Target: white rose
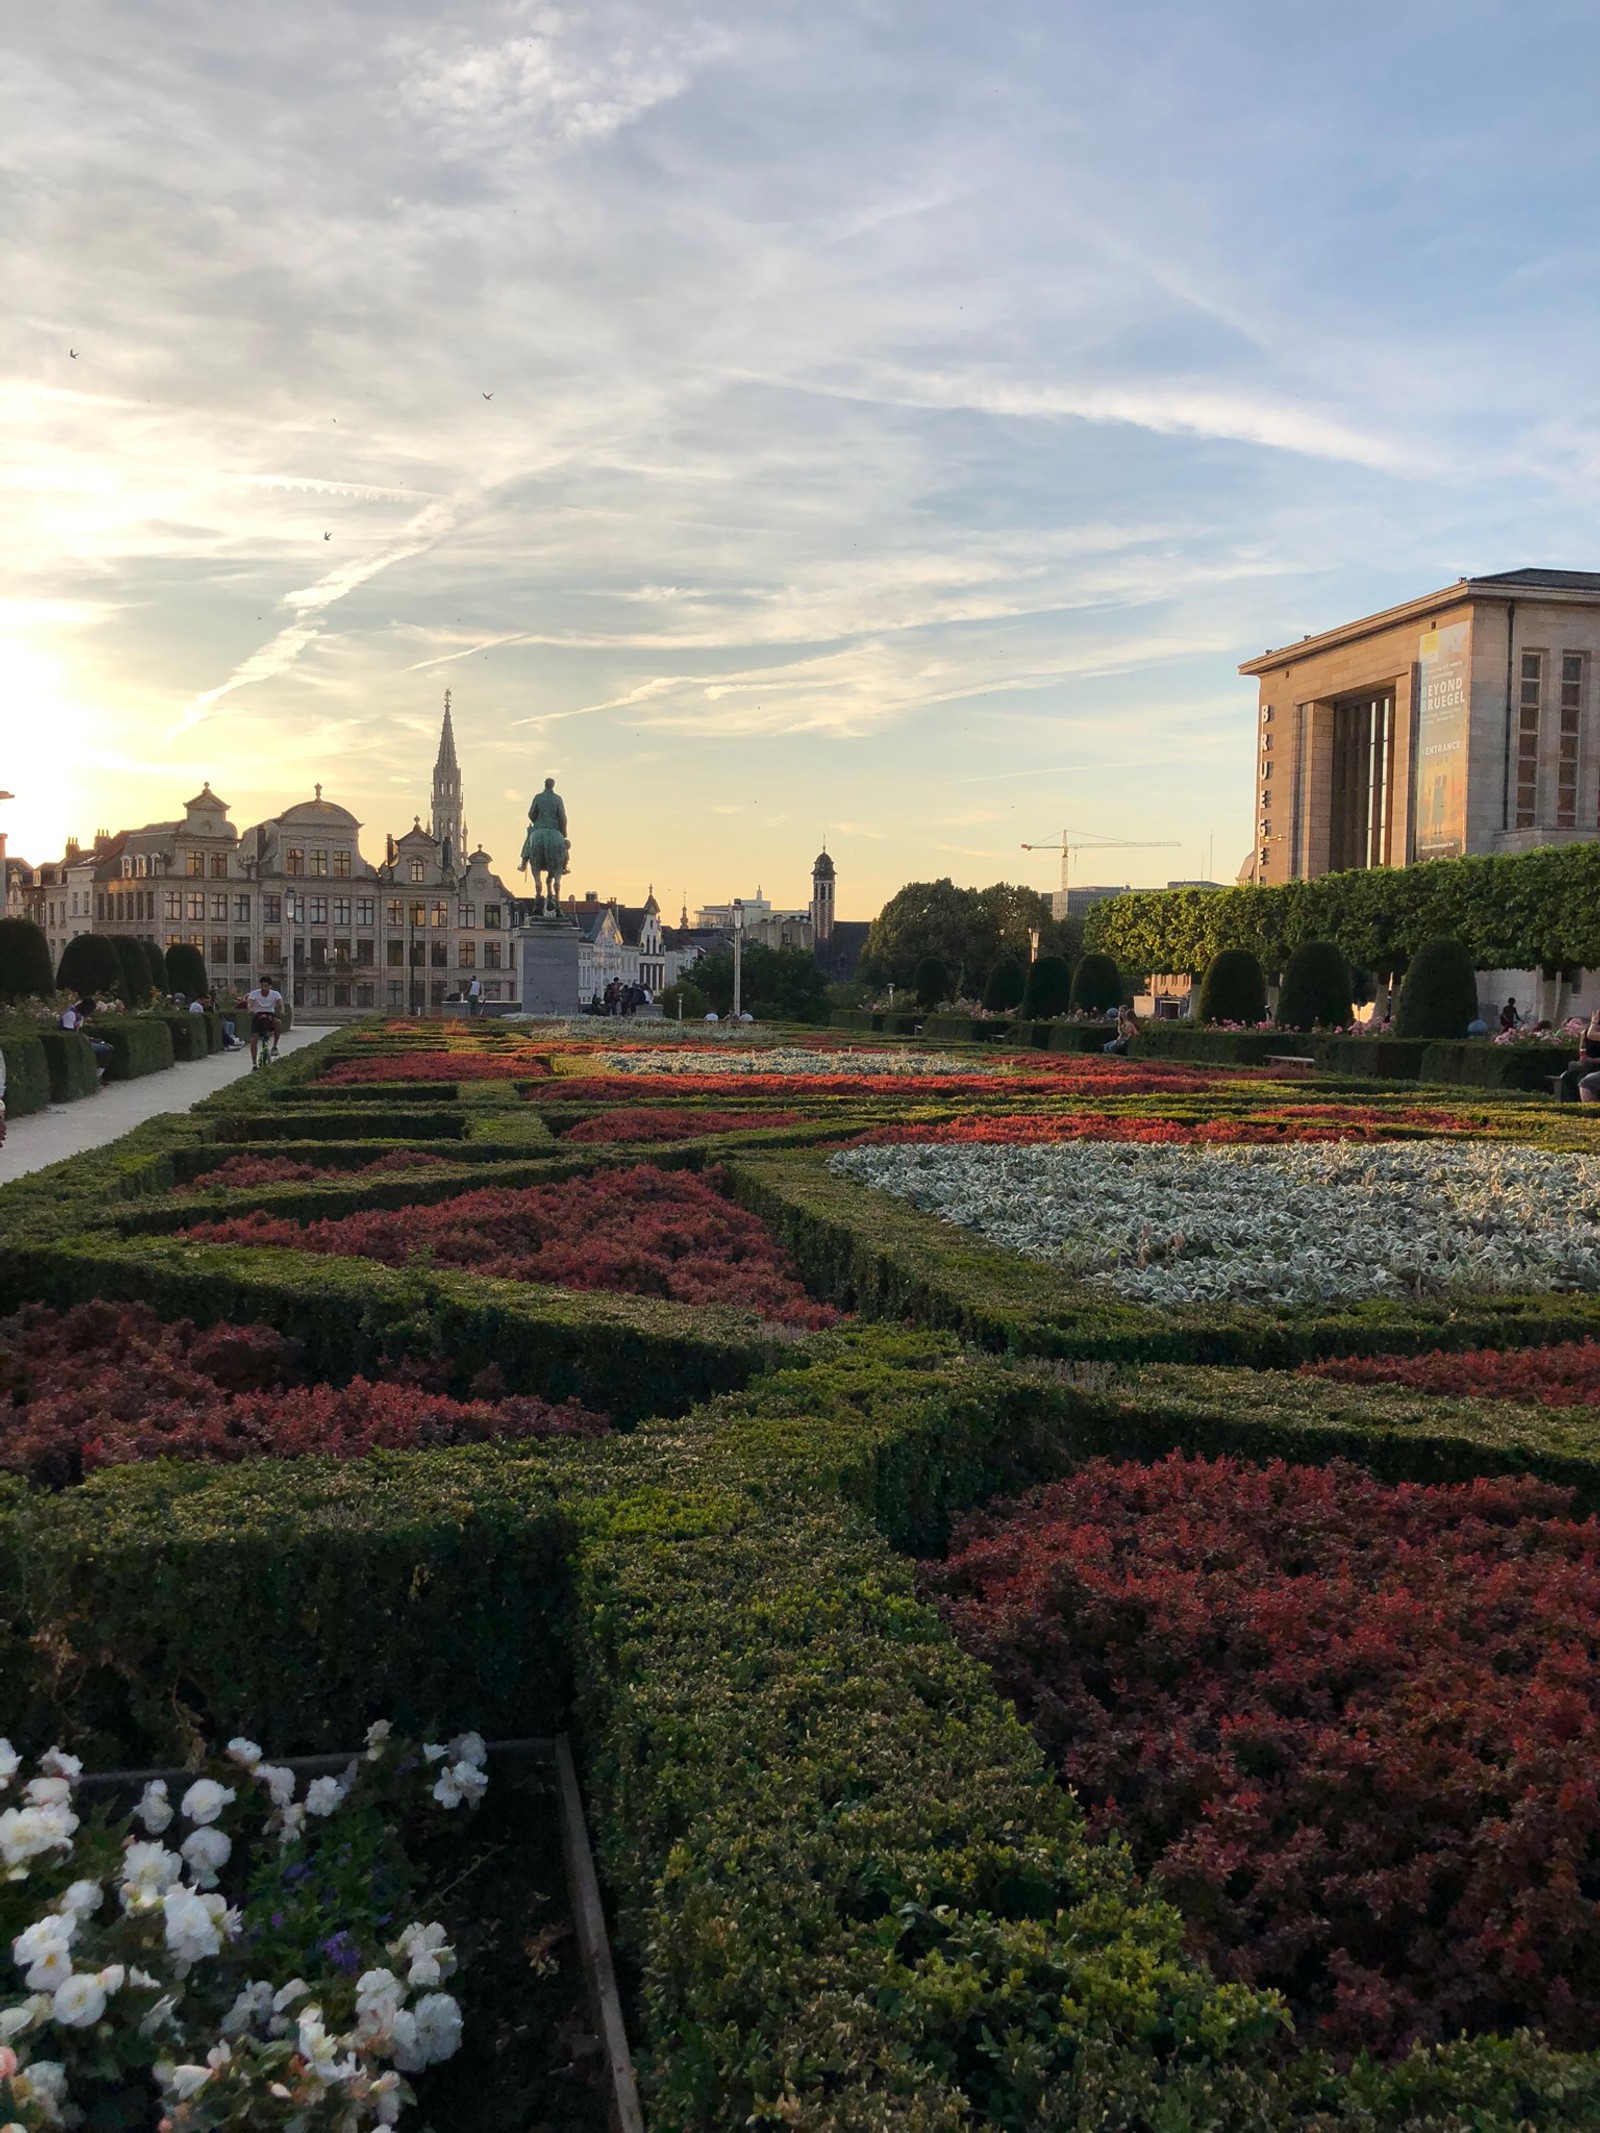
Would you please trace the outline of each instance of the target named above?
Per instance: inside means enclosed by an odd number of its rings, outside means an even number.
[[[163,1779],[155,1779],[146,1784],[135,1812],[136,1817],[151,1836],[158,1836],[170,1826],[174,1812],[169,1802],[167,1782]]]
[[[202,1778],[194,1782],[185,1793],[181,1802],[181,1811],[185,1818],[199,1825],[208,1825],[215,1822],[225,1807],[235,1799],[236,1793],[213,1780]]]
[[[9,1808],[0,1813],[0,1857],[8,1868],[19,1868],[26,1861],[52,1848],[70,1852],[72,1835],[78,1826],[78,1819],[69,1809],[56,1807]]]
[[[219,1870],[231,1856],[232,1844],[226,1833],[211,1827],[202,1827],[189,1834],[180,1847],[181,1855],[189,1865],[196,1887],[203,1889],[215,1889]]]
[[[332,1775],[314,1779],[308,1788],[304,1805],[308,1813],[320,1817],[331,1816],[341,1804],[345,1796],[345,1789],[340,1779]]]
[[[85,1879],[73,1882],[59,1900],[57,1908],[62,1914],[87,1915],[99,1909],[104,1899],[104,1892],[101,1884]]]
[[[296,1782],[294,1771],[262,1762],[257,1765],[254,1771],[256,1778],[265,1784],[273,1804],[281,1810],[293,1800]]]
[[[33,1779],[24,1787],[24,1797],[30,1804],[40,1807],[64,1807],[71,1801],[72,1787],[66,1778],[58,1776],[48,1776]]]
[[[56,2021],[73,2028],[86,2028],[98,2021],[106,2009],[106,1994],[97,1976],[86,1973],[71,1975],[56,1989],[53,2000],[53,2010]]]
[[[187,1965],[220,1952],[221,1940],[211,1910],[202,1898],[185,1889],[175,1887],[167,1890],[163,1898],[166,1946],[174,1960]]]
[[[260,1746],[244,1737],[236,1737],[227,1743],[227,1756],[248,1770],[253,1770],[262,1762],[263,1752]]]
[[[125,1847],[120,1888],[124,1909],[130,1911],[152,1908],[169,1888],[181,1879],[182,1863],[180,1857],[157,1842],[130,1841]]]
[[[447,1993],[431,1993],[420,1999],[412,2010],[415,2026],[415,2068],[395,2052],[395,2063],[404,2071],[417,2070],[453,2056],[460,2046],[462,2030],[461,2014],[457,2002]]]

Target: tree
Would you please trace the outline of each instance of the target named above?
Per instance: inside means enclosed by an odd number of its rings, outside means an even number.
[[[928,956],[921,959],[916,967],[913,982],[918,1004],[926,1010],[933,1010],[950,997],[953,991],[949,973],[943,961],[938,956]]]
[[[1259,1024],[1267,1019],[1266,981],[1259,960],[1248,949],[1234,948],[1221,950],[1208,965],[1199,993],[1196,1016],[1201,1023]]]
[[[822,1023],[829,1019],[828,982],[807,951],[796,948],[772,949],[753,942],[742,949],[741,1007],[759,1020]],[[701,958],[693,967],[693,984],[720,1016],[731,1012],[733,996],[733,956],[730,948]]]
[[[179,942],[166,949],[165,958],[169,989],[192,1001],[209,990],[204,960],[201,951],[190,943]]]
[[[989,976],[982,998],[984,1010],[996,1013],[1010,1013],[1021,1005],[1028,980],[1023,963],[1013,957],[1008,956],[995,965]]]
[[[1028,970],[1021,1010],[1025,1019],[1044,1020],[1060,1015],[1068,1008],[1072,997],[1073,979],[1070,967],[1061,956],[1045,955],[1033,963]]]
[[[163,995],[169,990],[169,980],[164,952],[156,941],[147,939],[142,944],[149,968],[153,990],[158,996]]]
[[[0,1000],[11,1002],[37,997],[46,999],[56,988],[46,936],[32,920],[18,917],[0,919]]]
[[[1353,989],[1351,969],[1340,948],[1328,941],[1312,941],[1301,944],[1289,955],[1280,992],[1277,1016],[1278,1027],[1301,1031],[1347,1025],[1350,1018]]]
[[[92,934],[79,934],[68,942],[57,970],[57,986],[80,996],[90,995],[111,996],[119,992],[122,982],[122,966],[112,942],[106,937]]]
[[[704,992],[690,978],[681,977],[662,991],[658,998],[658,1003],[666,1017],[677,1020],[681,1005],[682,1017],[686,1021],[701,1020],[709,1010],[710,1003]]]
[[[1397,1037],[1451,1040],[1466,1037],[1468,1025],[1478,1017],[1477,976],[1470,955],[1459,939],[1440,937],[1423,944],[1412,959],[1403,980],[1396,1009],[1394,1028]]]
[[[991,965],[998,953],[995,921],[974,889],[957,889],[947,876],[931,883],[911,883],[895,894],[873,922],[858,967],[862,977],[878,984],[912,985],[917,965],[926,958],[937,957],[960,983],[970,971],[974,976]]]
[[[1120,971],[1114,959],[1107,954],[1091,951],[1082,957],[1072,978],[1070,1005],[1073,1013],[1102,1014],[1122,1004],[1124,989]]]
[[[978,892],[978,900],[985,922],[993,931],[995,956],[1013,958],[1026,967],[1034,957],[1033,934],[1038,933],[1040,953],[1059,952],[1048,898],[1029,887],[1000,882]]]
[[[148,1002],[151,990],[150,966],[141,943],[132,936],[118,935],[108,937],[121,967],[121,991],[126,1004],[132,1009]]]

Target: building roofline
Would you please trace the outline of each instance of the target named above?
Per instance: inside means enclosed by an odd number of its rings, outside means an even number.
[[[1257,677],[1332,649],[1433,614],[1444,608],[1477,601],[1513,602],[1526,596],[1547,604],[1600,605],[1600,574],[1529,570],[1521,570],[1472,578],[1463,577],[1443,589],[1304,638],[1239,665],[1240,675]]]

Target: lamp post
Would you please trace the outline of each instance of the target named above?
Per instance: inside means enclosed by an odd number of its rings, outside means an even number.
[[[742,1007],[742,938],[744,922],[744,905],[742,899],[734,899],[732,906],[733,930],[733,985],[732,1014],[735,1021],[740,1019]]]

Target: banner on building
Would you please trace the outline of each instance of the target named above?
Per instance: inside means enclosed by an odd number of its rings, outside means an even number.
[[[1470,703],[1470,621],[1463,620],[1423,634],[1420,644],[1420,682],[1416,761],[1414,767],[1414,855],[1417,861],[1463,856],[1466,848],[1466,801]]]

